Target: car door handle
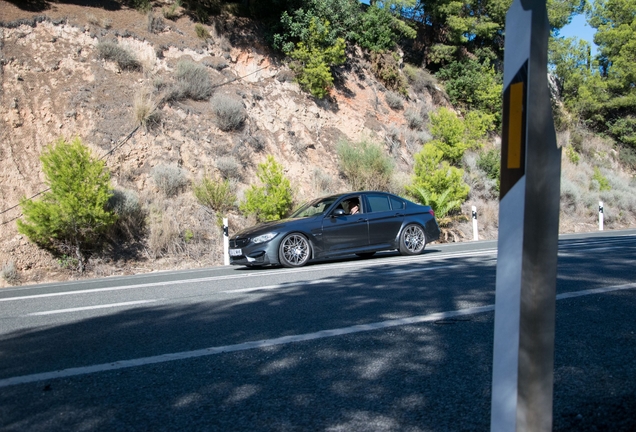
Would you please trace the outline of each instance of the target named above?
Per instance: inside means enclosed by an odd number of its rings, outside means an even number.
[[[393,216],[396,217],[402,217],[405,215],[401,213],[397,213]]]
[[[367,222],[368,220],[369,219],[361,218],[356,221],[358,222]]]

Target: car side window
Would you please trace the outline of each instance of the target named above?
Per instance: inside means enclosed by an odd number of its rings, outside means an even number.
[[[393,211],[394,210],[400,210],[405,208],[405,204],[404,201],[398,199],[393,197],[390,198],[390,199]]]
[[[390,211],[391,209],[389,202],[388,197],[380,195],[368,195],[367,198],[369,205],[369,212],[377,212]]]

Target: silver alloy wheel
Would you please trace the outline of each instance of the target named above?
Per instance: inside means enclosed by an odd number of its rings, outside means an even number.
[[[290,234],[282,240],[279,250],[280,261],[283,266],[288,267],[298,267],[304,265],[309,260],[310,252],[310,247],[306,238],[300,234]]]
[[[406,226],[401,236],[400,247],[400,252],[405,255],[413,255],[421,253],[425,246],[425,235],[421,226],[414,224]]]

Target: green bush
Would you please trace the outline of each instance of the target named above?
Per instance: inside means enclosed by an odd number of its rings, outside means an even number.
[[[459,105],[464,111],[475,110],[493,114],[496,127],[501,123],[502,101],[502,77],[487,60],[483,64],[475,60],[466,60],[464,61],[455,61],[439,70],[436,76],[444,81],[446,91],[454,105]]]
[[[55,144],[45,149],[40,158],[47,185],[51,188],[41,196],[41,200],[22,199],[20,203],[25,220],[17,220],[18,231],[26,236],[34,243],[59,255],[72,254],[77,261],[77,270],[83,272],[88,258],[91,253],[101,248],[104,240],[104,233],[116,222],[116,215],[106,207],[111,194],[110,175],[104,162],[94,158],[77,137],[70,143],[63,139],[58,140]]]
[[[245,193],[245,200],[240,206],[240,210],[247,215],[255,215],[258,221],[262,222],[267,221],[278,220],[285,217],[292,210],[293,198],[293,194],[289,180],[283,175],[283,166],[276,162],[273,156],[268,155],[267,161],[258,165],[257,172],[257,176],[263,186],[252,185]]]
[[[325,98],[333,84],[333,78],[330,67],[345,63],[346,58],[345,53],[345,40],[338,37],[333,44],[329,44],[329,22],[320,20],[316,18],[312,18],[307,32],[302,40],[296,44],[294,49],[286,53],[297,62],[291,64],[296,74],[296,79],[302,88],[318,98]]]
[[[459,202],[459,206],[467,198],[470,188],[463,180],[464,170],[450,165],[448,161],[444,160],[444,153],[432,142],[425,144],[421,151],[415,154],[414,177],[411,185],[407,186],[406,190],[408,194],[419,200],[425,198],[430,201],[435,202],[439,202],[443,201],[451,203]],[[449,209],[450,212],[458,206],[454,206]]]
[[[375,77],[383,83],[387,88],[406,96],[408,95],[407,82],[406,77],[401,73],[395,53],[390,52],[386,53],[382,52],[371,52],[371,69]]]
[[[394,169],[394,165],[391,159],[387,156],[379,145],[365,141],[354,144],[342,140],[337,147],[337,151],[340,170],[342,174],[347,180],[353,190],[389,190]]]
[[[608,191],[612,189],[610,184],[607,178],[603,175],[598,167],[594,167],[594,172],[592,176],[592,183],[590,187],[592,189],[602,191]]]
[[[153,168],[151,172],[152,177],[157,187],[168,197],[174,196],[181,192],[187,185],[188,181],[184,170],[178,167],[160,164]]]
[[[500,151],[496,149],[493,149],[489,151],[484,153],[480,153],[476,163],[478,168],[485,172],[488,178],[497,182],[497,190],[499,190],[501,161]]]
[[[222,217],[235,206],[236,198],[231,182],[228,180],[217,181],[205,176],[201,182],[193,185],[193,192],[199,203],[217,213],[217,224],[222,226]]]
[[[103,41],[98,43],[97,48],[100,57],[106,60],[116,62],[120,68],[120,69],[125,70],[137,71],[142,69],[142,65],[130,51],[114,42]]]
[[[441,107],[435,112],[430,113],[431,132],[434,139],[431,143],[437,146],[437,148],[443,152],[443,159],[449,161],[451,164],[458,165],[467,149],[479,147],[481,140],[485,137],[486,133],[492,126],[492,117],[478,112],[469,112],[464,119],[459,118],[455,113],[445,107]]]
[[[573,146],[568,146],[566,149],[566,154],[568,158],[573,164],[577,165],[580,161],[580,157],[579,153],[575,150]]]
[[[243,103],[239,100],[217,92],[211,100],[212,109],[214,113],[217,126],[223,131],[227,132],[240,129],[247,117]]]

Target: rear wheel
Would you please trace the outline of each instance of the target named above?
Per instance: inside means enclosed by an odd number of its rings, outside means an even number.
[[[290,234],[283,238],[279,247],[279,260],[282,266],[287,267],[300,267],[306,264],[310,257],[310,247],[307,238],[301,234],[293,233],[295,234]]]
[[[356,255],[362,258],[366,259],[372,257],[377,252],[365,252],[363,253],[356,253]]]
[[[420,254],[424,250],[426,242],[425,234],[423,229],[420,225],[414,224],[410,224],[405,227],[400,236],[399,252],[403,255],[415,255]]]

